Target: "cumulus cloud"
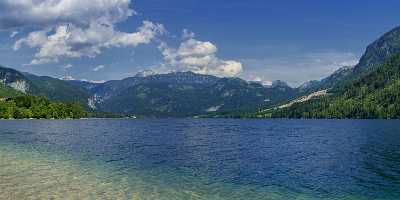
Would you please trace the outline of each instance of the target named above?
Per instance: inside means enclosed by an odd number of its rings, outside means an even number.
[[[84,56],[89,57],[94,57],[101,54],[103,48],[120,47],[135,47],[141,44],[147,44],[159,34],[164,33],[164,28],[162,25],[153,23],[148,21],[144,21],[142,26],[138,28],[138,32],[128,33],[116,31],[112,25],[111,26],[95,23],[90,24],[88,28],[83,28],[73,25],[60,25],[53,29],[48,29],[30,33],[28,36],[17,41],[14,46],[14,50],[18,50],[24,44],[32,48],[37,48],[40,50],[35,54],[35,58],[30,64],[41,64],[51,62],[57,62],[63,58],[79,58]]]
[[[205,74],[215,75],[220,76],[236,76],[242,72],[243,68],[242,63],[232,60],[225,60],[218,58],[216,54],[218,49],[213,43],[206,41],[206,42],[197,40],[194,38],[194,34],[184,29],[183,36],[183,41],[177,49],[169,47],[167,44],[163,43],[159,46],[159,48],[164,58],[165,64],[166,65],[178,71],[191,71],[196,73]]]
[[[93,71],[95,71],[96,72],[101,70],[105,68],[105,66],[104,65],[100,65],[98,66],[94,68],[93,67]]]
[[[126,19],[134,14],[134,10],[129,8],[130,0],[2,0],[0,3],[0,29],[6,29],[30,26],[42,26],[57,25],[61,23],[70,23],[83,25],[87,25],[95,21],[101,23],[112,24]]]
[[[6,0],[0,3],[0,22],[0,28],[11,28],[31,26],[40,27],[39,30],[31,32],[27,36],[16,41],[14,45],[14,50],[18,50],[24,45],[38,50],[30,64],[42,64],[59,61],[68,58],[94,57],[102,53],[103,48],[122,47],[135,47],[141,44],[148,44],[155,38],[165,32],[163,25],[154,23],[149,21],[144,21],[142,26],[137,29],[137,32],[123,32],[116,30],[115,24],[126,19],[135,12],[129,8],[130,0],[92,0],[88,1],[76,0]]]

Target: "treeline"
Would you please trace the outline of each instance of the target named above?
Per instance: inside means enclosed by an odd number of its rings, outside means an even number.
[[[372,119],[370,118],[392,119],[396,119],[400,118],[400,55],[396,55],[389,59],[383,64],[359,76],[353,82],[334,88],[335,93],[334,95],[296,104],[288,108],[263,111],[256,114],[255,117],[272,118],[336,118],[340,119],[345,118]]]
[[[26,119],[30,118],[43,119],[68,119],[66,118],[77,119],[87,117],[88,115],[84,108],[80,104],[76,103],[70,103],[52,102],[46,98],[42,97],[30,96],[17,96],[19,97],[5,98],[0,98],[0,119]]]

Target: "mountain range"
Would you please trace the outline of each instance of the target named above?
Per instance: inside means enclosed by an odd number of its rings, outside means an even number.
[[[275,81],[271,86],[265,86],[260,83],[246,81],[239,78],[224,78],[208,75],[196,74],[192,72],[177,72],[165,74],[156,74],[150,71],[143,71],[135,76],[120,80],[114,80],[103,83],[97,83],[75,80],[66,80],[45,76],[39,76],[0,66],[0,97],[24,95],[43,96],[53,101],[72,102],[78,102],[89,111],[96,112],[118,113],[127,116],[131,115],[150,117],[234,116],[247,117],[313,117],[336,118],[350,117],[365,118],[383,117],[382,113],[388,105],[392,109],[398,109],[397,104],[398,76],[398,54],[400,54],[400,26],[388,32],[368,46],[365,52],[356,66],[346,66],[338,70],[331,75],[319,81],[310,81],[297,88],[292,88],[282,81]],[[340,106],[345,107],[349,110],[354,109],[341,105],[366,106],[353,103],[358,102],[372,102],[384,108],[377,108],[373,111],[355,111],[343,113],[333,111],[340,110]],[[388,101],[384,104],[375,99],[382,99],[381,95],[390,95],[394,95],[395,102]],[[386,93],[389,89],[393,93]]]
[[[301,90],[306,94],[314,94],[318,92],[325,91],[324,95],[314,95],[314,97],[308,99],[304,97],[294,100],[290,104],[282,105],[282,104],[272,108],[267,108],[255,113],[256,117],[298,118],[400,118],[400,26],[388,32],[368,46],[365,52],[356,66],[352,67],[343,67],[328,77],[320,81],[313,81]],[[305,102],[298,99],[307,99]]]
[[[8,68],[0,67],[0,78],[3,84],[3,91],[7,90],[37,96],[43,96],[55,101],[72,102],[78,102],[89,110],[99,112],[105,112],[148,117],[185,117],[225,112],[245,112],[254,111],[261,107],[267,107],[296,96],[298,91],[281,81],[277,81],[271,86],[264,86],[260,83],[250,82],[237,78],[222,78],[214,76],[197,74],[190,72],[178,72],[165,74],[139,73],[135,76],[120,80],[115,80],[102,83],[96,83],[74,80],[62,80],[55,78],[24,73]]]

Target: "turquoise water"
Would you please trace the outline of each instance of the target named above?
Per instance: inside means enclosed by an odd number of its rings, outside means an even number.
[[[394,199],[400,199],[400,121],[362,120],[228,120],[222,119],[212,120],[166,119],[164,120],[84,120],[50,121],[42,120],[12,121],[0,121],[0,199],[206,199]]]

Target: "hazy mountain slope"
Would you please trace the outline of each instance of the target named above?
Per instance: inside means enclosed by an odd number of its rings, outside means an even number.
[[[395,55],[387,60],[384,64],[374,66],[371,70],[363,72],[358,78],[351,82],[345,84],[338,88],[335,88],[335,93],[330,96],[312,100],[307,102],[298,103],[286,108],[273,110],[263,111],[256,114],[259,117],[310,118],[400,118],[400,55]]]
[[[330,118],[396,118],[397,106],[399,99],[397,99],[398,83],[398,59],[400,52],[400,26],[388,32],[369,45],[357,65],[353,67],[343,67],[328,77],[320,81],[311,81],[298,88],[300,94],[306,96],[315,92],[327,90],[328,95],[317,96],[303,101],[292,101],[298,102],[286,107],[277,105],[276,109],[264,109],[255,114],[259,117],[316,117],[321,118],[325,117]],[[388,112],[388,116],[384,116],[384,112]],[[364,106],[369,106],[371,110],[368,109]],[[382,63],[387,59],[387,63]],[[250,116],[255,116],[251,113]]]
[[[108,81],[93,88],[89,90],[95,98],[97,102],[101,102],[113,97],[119,95],[124,92],[130,88],[135,86],[139,84],[156,83],[184,85],[186,84],[191,85],[196,85],[196,87],[205,87],[211,84],[216,82],[219,78],[213,76],[197,74],[190,72],[175,72],[177,73],[162,74],[158,74],[147,76],[142,76],[140,72],[136,77],[130,77],[122,80],[118,80]]]
[[[261,106],[266,106],[294,96],[295,90],[289,87],[278,87],[268,88],[256,83],[249,83],[243,80],[236,78],[220,78],[211,76],[196,74],[188,72],[175,73],[136,78],[132,87],[119,92],[114,91],[116,95],[109,96],[98,104],[98,108],[103,111],[152,116],[161,117],[183,117],[203,114],[207,113],[240,110],[254,110]],[[110,83],[104,84],[110,89]],[[106,87],[102,86],[101,91]],[[111,93],[102,93],[106,95]]]
[[[400,27],[397,27],[386,33],[368,46],[365,52],[362,56],[359,62],[356,66],[352,67],[344,67],[338,70],[334,73],[318,82],[314,82],[313,84],[308,87],[304,87],[301,91],[303,94],[325,89],[333,88],[334,87],[339,86],[345,82],[351,81],[357,78],[362,72],[369,70],[378,64],[383,64],[384,60],[392,56],[400,53]]]

